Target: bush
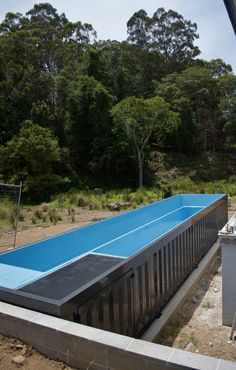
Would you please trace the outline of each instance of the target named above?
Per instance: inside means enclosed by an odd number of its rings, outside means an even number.
[[[60,151],[57,140],[53,136],[50,130],[28,121],[20,131],[19,135],[15,136],[11,140],[7,142],[5,146],[0,147],[0,172],[3,176],[4,182],[18,183],[22,180],[24,185],[23,190],[27,197],[34,201],[44,199],[48,197],[50,193],[55,192],[60,184],[64,182],[63,178],[55,174],[53,170],[55,163],[59,161],[60,157]]]
[[[61,220],[62,219],[60,214],[58,213],[56,209],[50,209],[48,213],[48,215],[50,222],[54,224],[54,225],[58,223],[57,222]]]
[[[46,203],[42,203],[40,207],[40,211],[43,212],[47,212],[49,207],[48,208],[48,204]]]
[[[43,218],[42,217],[42,213],[41,209],[37,208],[36,210],[35,208],[34,215],[35,217],[39,219]]]
[[[80,195],[79,195],[77,199],[77,206],[80,207],[85,207],[89,204],[88,199],[87,200],[84,196]]]
[[[4,199],[0,200],[0,219],[3,223],[10,224],[14,230],[15,227],[16,217],[16,209],[12,201],[11,200],[6,198],[7,199]]]
[[[163,199],[164,197],[164,199],[169,197],[172,196],[172,190],[171,186],[168,186],[162,189]]]

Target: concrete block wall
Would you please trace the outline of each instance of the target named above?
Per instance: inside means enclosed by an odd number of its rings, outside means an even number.
[[[167,369],[171,370],[178,369],[231,370],[236,370],[236,363],[171,348],[164,346],[135,339],[78,324],[15,306],[0,302],[0,334],[17,338],[31,345],[43,354],[53,359],[62,361],[68,365],[75,368],[97,370],[101,369],[118,370],[160,370]]]

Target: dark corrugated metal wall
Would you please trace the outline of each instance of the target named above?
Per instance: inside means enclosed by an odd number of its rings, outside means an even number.
[[[159,240],[134,259],[127,263],[128,271],[114,281],[110,282],[104,287],[94,296],[78,307],[76,317],[78,322],[106,330],[135,337],[139,337],[152,320],[160,314],[161,310],[180,286],[189,274],[197,265],[201,259],[215,241],[217,237],[217,232],[225,223],[227,219],[227,212],[226,199],[223,200],[212,210],[207,214],[193,216],[191,222],[186,222],[176,231]]]

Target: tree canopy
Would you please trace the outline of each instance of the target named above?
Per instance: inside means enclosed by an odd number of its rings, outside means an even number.
[[[38,183],[45,184],[45,193],[49,194],[67,177],[76,184],[82,176],[96,179],[114,176],[136,179],[137,160],[139,155],[143,170],[152,171],[148,160],[156,151],[161,150],[195,155],[225,151],[234,154],[236,142],[235,116],[236,94],[235,76],[230,65],[219,59],[208,61],[199,59],[200,51],[195,42],[198,38],[197,25],[173,10],[157,9],[151,17],[142,9],[135,12],[127,22],[127,39],[120,42],[115,40],[99,40],[92,25],[80,21],[70,22],[64,13],[60,14],[50,3],[39,3],[24,14],[8,12],[0,25],[0,177],[6,181],[24,181],[24,188],[27,193],[35,193]]]
[[[170,111],[169,104],[165,102],[162,98],[158,97],[147,99],[132,97],[128,97],[123,100],[113,107],[114,129],[113,129],[118,139],[117,141],[122,143],[123,148],[121,150],[125,147],[133,147],[136,155],[139,175],[139,187],[143,187],[143,169],[145,153],[152,137],[156,139],[157,142],[164,142],[167,136],[176,134],[179,123],[179,119],[178,114]]]
[[[62,177],[56,174],[54,166],[60,158],[60,149],[57,141],[52,135],[48,128],[43,128],[29,121],[21,128],[18,136],[13,137],[5,146],[0,147],[0,172],[4,175],[3,180],[15,183],[24,182],[24,190],[31,199],[35,199],[42,200],[52,192],[57,190],[58,185],[63,182]]]

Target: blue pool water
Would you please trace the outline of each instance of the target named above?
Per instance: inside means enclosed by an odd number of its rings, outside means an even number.
[[[121,257],[128,257],[137,252],[144,247],[160,237],[188,218],[192,216],[202,209],[202,207],[183,207],[174,212],[162,217],[151,223],[129,234],[107,244],[95,250],[96,253],[103,254],[115,255]]]
[[[0,255],[0,286],[16,288],[40,277],[52,270],[73,260],[80,258],[86,254],[91,253],[102,254],[126,258],[137,252],[186,220],[223,196],[222,194],[193,194],[189,195],[178,195],[132,211],[127,212],[109,219],[44,240],[26,246]]]

